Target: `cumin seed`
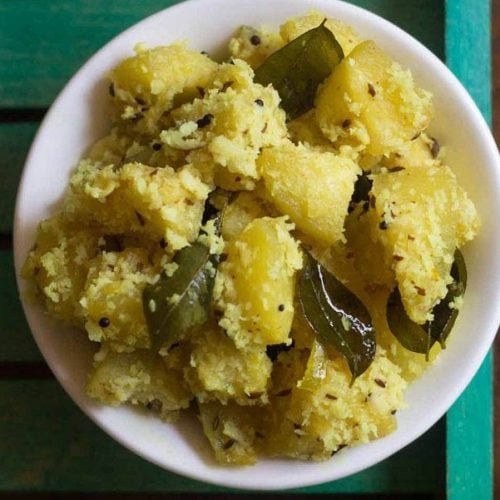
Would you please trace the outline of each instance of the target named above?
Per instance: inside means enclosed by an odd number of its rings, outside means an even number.
[[[150,401],[146,404],[146,408],[151,411],[157,412],[161,411],[162,407],[162,402],[158,399],[152,399],[154,400]]]
[[[432,144],[430,147],[430,151],[433,158],[437,158],[439,154],[440,150],[440,145],[438,141],[435,138],[431,137]]]
[[[395,166],[387,169],[389,173],[394,173],[405,170],[405,167],[401,166]]]
[[[247,396],[248,398],[249,399],[256,399],[260,398],[263,394],[263,392],[253,392],[255,393],[251,393]]]
[[[343,129],[347,129],[351,126],[352,122],[350,119],[344,119],[341,125]]]
[[[231,448],[236,442],[236,440],[232,438],[231,437],[223,446],[223,450],[227,450]]]
[[[292,390],[293,389],[290,388],[282,390],[275,394],[276,397],[283,397],[287,396],[291,394]]]
[[[215,432],[218,428],[220,423],[220,419],[219,416],[217,416],[213,419],[212,426],[212,430]]]
[[[169,346],[168,351],[169,352],[170,352],[180,346],[180,342],[177,342],[173,343],[173,344]]]
[[[143,216],[137,211],[135,211],[135,214],[137,218],[140,225],[143,226],[145,225],[145,220]]]

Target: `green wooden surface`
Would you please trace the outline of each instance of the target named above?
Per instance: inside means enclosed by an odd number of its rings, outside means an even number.
[[[104,2],[100,0],[60,0],[48,2],[32,0],[10,0],[0,2],[0,103],[0,107],[44,107],[49,105],[63,85],[85,60],[112,37],[139,20],[176,2],[171,0],[108,0]],[[442,34],[444,18],[441,0],[359,0],[352,3],[365,7],[380,14],[413,34],[441,56],[445,53]]]
[[[0,150],[1,154],[0,163],[0,233],[10,233],[12,229],[12,221],[14,213],[15,197],[24,161],[31,143],[38,127],[38,123],[0,123]]]
[[[2,347],[0,350],[0,363],[5,362],[26,362],[41,361],[42,357],[33,339],[19,301],[13,265],[13,258],[11,250],[0,250],[0,323],[0,332],[2,339]]]
[[[15,460],[8,460],[0,469],[0,486],[2,490],[13,491],[27,490],[44,491],[172,491],[184,492],[227,491],[223,488],[212,486],[167,472],[146,462],[120,446],[94,425],[90,420],[83,416],[54,380],[39,381],[18,381],[0,382],[0,400],[9,404],[9,412],[3,415],[0,427],[0,446],[3,457],[6,450],[15,450]],[[378,465],[343,480],[297,491],[333,493],[338,492],[377,493],[396,492],[431,493],[444,489],[445,465],[445,427],[443,421],[416,443]],[[413,472],[418,469],[418,483]]]
[[[493,451],[493,360],[491,352],[473,381],[448,413],[447,440],[447,486],[448,496],[450,500],[486,499],[493,498],[493,469],[492,465]],[[465,0],[448,0],[446,4],[447,11],[446,22],[446,55],[447,65],[461,81],[474,99],[487,121],[491,124],[491,71],[490,30],[491,6],[489,1]]]
[[[163,471],[128,452],[101,431],[77,409],[54,380],[0,380],[0,400],[8,410],[0,418],[0,457],[10,456],[8,461],[0,460],[0,491],[226,491]],[[174,2],[163,0],[90,0],[41,2],[34,0],[4,0],[0,5],[0,109],[46,108],[70,76],[99,47],[130,24]],[[447,481],[450,498],[487,498],[491,488],[491,358],[488,358],[472,384],[448,414],[446,426],[443,419],[422,438],[381,464],[343,480],[297,491],[316,493],[409,492],[436,493],[445,491],[446,450],[448,450]],[[446,51],[451,67],[464,82],[487,115],[490,111],[485,71],[479,78],[478,67],[487,67],[487,34],[478,35],[478,29],[486,19],[488,2],[484,0],[449,0],[446,22],[448,32]],[[0,352],[0,363],[30,363],[40,361],[41,357],[31,337],[17,298],[10,250],[4,236],[0,259],[0,332],[5,341]],[[414,35],[441,57],[445,54],[444,34],[445,20],[443,0],[360,0],[353,2],[380,14]],[[25,155],[38,124],[34,122],[0,123],[0,235],[10,234],[12,226],[13,200]],[[481,416],[484,427],[478,424],[477,415]]]

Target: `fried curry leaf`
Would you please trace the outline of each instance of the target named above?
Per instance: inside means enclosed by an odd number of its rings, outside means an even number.
[[[255,72],[255,82],[264,85],[272,84],[281,97],[281,104],[290,119],[294,119],[312,108],[318,86],[326,79],[334,68],[344,57],[342,48],[331,31],[324,26],[326,19],[320,26],[304,33],[267,58],[264,62]]]
[[[368,311],[358,298],[314,259],[310,254],[305,253],[305,265],[299,281],[299,300],[306,319],[318,338],[319,342],[330,344],[346,359],[352,374],[352,382],[369,367],[374,358],[376,349],[375,334]]]
[[[425,354],[427,359],[431,348],[438,341],[443,348],[458,315],[458,309],[449,307],[453,302],[464,294],[467,282],[467,275],[465,261],[460,251],[456,249],[454,262],[451,269],[452,282],[448,287],[447,295],[434,308],[432,312],[435,319],[422,325],[413,322],[408,316],[403,306],[400,294],[397,288],[393,291],[388,301],[387,312],[388,325],[392,333],[405,348],[413,352]]]
[[[157,283],[146,287],[143,293],[143,307],[153,345],[158,346],[166,342],[173,342],[177,340],[187,331],[194,326],[201,324],[208,320],[214,279],[209,269],[210,255],[208,247],[199,242],[195,243],[178,251],[174,259],[178,267],[172,276],[163,273]]]
[[[445,342],[450,333],[453,326],[458,315],[458,309],[454,308],[450,309],[450,303],[454,302],[457,298],[464,295],[467,284],[467,274],[465,261],[461,252],[456,250],[454,258],[454,263],[451,269],[451,274],[453,281],[448,287],[446,298],[436,305],[433,310],[434,320],[427,325],[430,333],[431,339],[440,343],[442,348],[445,348]]]
[[[172,343],[181,338],[183,334],[193,327],[205,323],[211,315],[211,302],[216,270],[220,259],[219,255],[211,254],[208,247],[203,243],[199,241],[178,251],[173,260],[178,266],[175,272],[170,276],[163,272],[156,284],[147,286],[143,293],[143,308],[153,346],[158,347],[168,342]],[[213,216],[215,232],[219,233],[227,199],[220,201],[220,193],[218,193],[219,199],[217,204],[220,208]],[[213,205],[212,200],[208,200],[207,204]]]

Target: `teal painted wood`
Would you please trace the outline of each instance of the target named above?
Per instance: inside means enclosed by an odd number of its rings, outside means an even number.
[[[16,448],[20,450],[17,461],[23,466],[0,477],[0,488],[4,490],[33,488],[44,492],[56,489],[90,491],[146,491],[154,484],[153,491],[223,491],[217,488],[166,473],[127,452],[97,429],[73,406],[54,382],[4,382],[13,389],[0,394],[0,400],[9,402],[16,419],[0,425],[0,456],[4,456],[7,448],[19,428],[20,419],[24,418],[23,431],[27,440]],[[50,4],[25,0],[0,2],[0,106],[46,106],[74,70],[99,46],[124,27],[171,2],[146,1],[140,2],[110,0],[104,8],[100,0],[71,2],[59,0]],[[317,492],[437,492],[444,487],[444,427],[442,422],[425,436],[399,454],[377,466],[347,479],[300,491]],[[427,0],[406,2],[403,10],[400,0],[368,0],[354,2],[381,14],[415,35],[442,57],[443,53],[443,10],[441,1]],[[465,426],[448,428],[448,448],[450,456],[470,453],[471,443],[466,438],[470,426],[467,420],[475,404],[480,403],[481,414],[488,405],[482,401],[492,362],[487,360],[485,375],[480,374],[449,415],[448,423],[465,422]],[[4,165],[20,165],[27,148],[13,149],[11,137],[18,138],[19,134],[5,135],[6,125],[0,127],[0,144],[10,145],[9,152],[15,160]],[[461,21],[455,27],[453,40],[448,33],[448,53],[453,50],[460,54],[460,43],[464,44]],[[63,430],[63,435],[54,432],[53,412],[70,423]],[[5,359],[18,359],[19,354],[34,348],[29,342],[14,349]],[[5,303],[0,301],[0,311],[11,311],[16,299],[12,294]],[[2,318],[1,333],[17,328],[10,318]],[[30,468],[29,458],[39,451],[41,458],[37,458],[38,468]],[[475,8],[479,2],[450,0],[453,10],[459,3],[466,3]],[[450,478],[454,467],[463,472],[463,465],[450,459]],[[64,446],[55,446],[53,454],[46,446],[54,445],[54,438],[61,439]],[[16,406],[13,402],[26,392],[28,400]],[[0,192],[0,200],[13,195],[11,188]],[[449,482],[450,492],[453,496],[463,484],[453,485]],[[472,93],[476,99],[483,95],[480,84]],[[39,48],[34,46],[37,36],[43,40]],[[74,442],[76,433],[81,436],[82,445]],[[6,256],[0,263],[2,270],[9,261]],[[44,402],[41,406],[34,405],[30,399]],[[0,201],[0,224],[4,219]],[[66,25],[51,29],[59,21]],[[25,433],[25,424],[28,431],[33,427],[35,433]],[[487,98],[481,106],[484,110],[488,104]],[[44,416],[35,422],[34,414]],[[477,82],[468,74],[468,82]],[[469,479],[461,473],[456,478]],[[6,173],[20,175],[12,169]],[[491,398],[491,377],[488,392]],[[477,61],[476,53],[470,60]],[[12,279],[12,268],[7,281]],[[45,391],[40,386],[52,388]]]
[[[15,198],[24,162],[31,143],[38,127],[38,123],[1,123],[0,129],[0,234],[9,234],[12,230],[12,221],[14,213]]]
[[[32,0],[11,0],[0,2],[0,107],[47,107],[69,78],[93,53],[114,36],[141,19],[177,2],[173,0],[107,0],[55,0],[48,2]],[[401,0],[356,0],[352,2],[380,14],[414,35],[440,56],[444,55],[443,30],[443,0],[413,0],[404,2],[404,8]],[[304,13],[309,8],[304,4]]]
[[[41,361],[42,357],[33,339],[19,300],[13,265],[13,256],[11,250],[0,250],[0,333],[2,340],[2,346],[0,350],[0,362],[24,362]]]
[[[5,408],[9,408],[0,415],[0,455],[2,462],[0,469],[0,491],[28,491],[51,492],[71,491],[88,492],[122,492],[127,491],[160,492],[220,492],[229,490],[185,478],[162,470],[127,451],[98,428],[75,406],[55,380],[39,381],[0,381],[0,400]],[[445,427],[443,420],[416,443],[383,462],[358,474],[342,480],[297,491],[316,493],[437,493],[444,489],[445,465]],[[11,459],[3,460],[8,455]]]
[[[486,499],[493,498],[493,385],[492,356],[490,352],[473,381],[448,413],[447,418],[447,490],[449,500]],[[490,26],[491,6],[489,0],[446,0],[446,58],[448,66],[462,82],[474,99],[488,122],[491,123],[491,75]]]
[[[493,498],[493,406],[492,361],[493,357],[490,353],[471,383],[447,414],[447,491],[449,500],[487,500]]]

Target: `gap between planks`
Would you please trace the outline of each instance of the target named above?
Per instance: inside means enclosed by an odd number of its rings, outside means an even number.
[[[34,122],[38,122],[42,120],[47,112],[47,108],[4,108],[0,110],[0,123]]]
[[[288,495],[279,492],[263,494],[259,492],[251,493],[183,493],[112,493],[108,494],[96,493],[78,493],[69,491],[64,493],[28,492],[0,492],[0,500],[6,499],[21,500],[121,500],[168,500],[172,499],[193,500],[248,500],[253,499],[257,496],[259,500],[273,500],[277,498],[285,498],[289,497],[294,500],[311,500],[311,494],[292,493]],[[359,494],[355,495],[339,493],[329,493],[327,494],[314,494],[314,498],[323,498],[327,497],[332,500],[346,499],[373,500],[427,500],[444,498],[443,496],[435,494]]]
[[[9,380],[41,380],[52,379],[55,377],[46,363],[42,361],[24,362],[13,362],[5,361],[0,363],[0,381]]]

